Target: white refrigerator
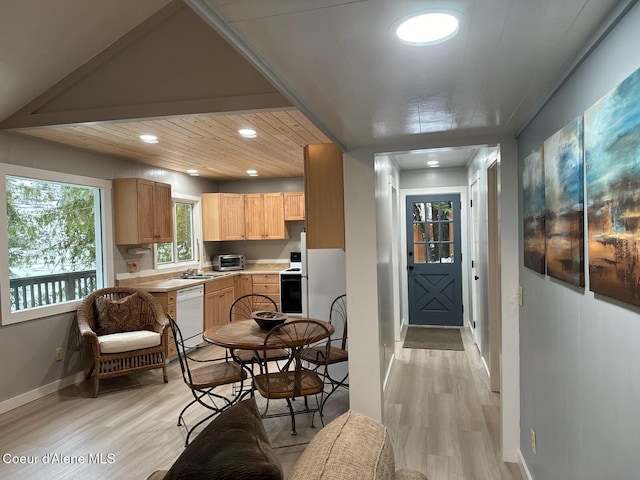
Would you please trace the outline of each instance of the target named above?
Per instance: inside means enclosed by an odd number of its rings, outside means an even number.
[[[306,232],[301,232],[301,247],[302,265],[301,269],[302,281],[303,316],[328,321],[330,316],[330,308],[334,299],[346,293],[346,262],[345,251],[341,249],[306,249]],[[337,363],[329,366],[330,373],[333,378],[342,379],[348,372],[348,363]],[[333,324],[335,331],[331,338],[336,339],[342,338],[344,327],[341,321],[338,325],[334,318]]]
[[[330,308],[331,304],[336,297],[346,293],[346,264],[345,251],[341,249],[316,249],[306,250],[306,232],[301,232],[301,247],[302,265],[301,269],[302,281],[303,316],[323,320],[329,320]]]

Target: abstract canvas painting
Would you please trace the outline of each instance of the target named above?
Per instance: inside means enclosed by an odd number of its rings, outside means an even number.
[[[543,148],[540,147],[525,158],[523,164],[522,182],[523,186],[523,225],[524,247],[524,266],[539,273],[545,274],[545,202]]]
[[[544,142],[545,216],[547,274],[575,286],[584,287],[584,251],[583,246],[584,220],[582,118],[578,117],[569,123]]]
[[[589,274],[591,290],[635,305],[640,307],[640,70],[639,69],[585,112],[584,121],[588,230]]]

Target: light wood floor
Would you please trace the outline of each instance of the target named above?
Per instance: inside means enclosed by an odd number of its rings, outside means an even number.
[[[489,379],[469,330],[465,328],[461,331],[466,351],[456,351],[413,349],[403,349],[401,344],[397,344],[395,361],[385,395],[385,422],[391,434],[396,458],[396,468],[407,468],[417,470],[427,475],[430,480],[522,480],[518,465],[501,462],[500,450],[500,395],[490,392]]]
[[[169,369],[169,384],[163,384],[160,370],[102,381],[99,398],[92,398],[90,382],[72,386],[1,415],[0,422],[0,468],[0,479],[77,479],[108,480],[144,479],[156,469],[168,469],[184,449],[184,430],[176,425],[177,414],[192,397],[183,383],[177,362],[172,362]],[[385,422],[390,430],[396,456],[396,467],[412,468],[428,474],[430,480],[522,480],[517,467],[499,461],[499,396],[488,391],[488,379],[469,336],[465,333],[466,352],[454,352],[397,348],[396,361],[385,399]],[[310,415],[296,416],[298,436],[289,436],[290,422],[287,417],[264,419],[265,427],[287,474],[318,428],[310,429]],[[348,409],[348,392],[338,391],[326,404],[325,415],[327,423]],[[187,415],[187,421],[193,422],[205,415],[204,407],[194,406]],[[7,455],[24,457],[25,464],[3,462]],[[44,463],[46,455],[53,456],[57,463]],[[272,403],[271,412],[285,406]],[[258,404],[264,407],[264,401],[257,395]],[[209,347],[203,351],[209,354],[214,347]],[[316,427],[321,424],[316,416]]]

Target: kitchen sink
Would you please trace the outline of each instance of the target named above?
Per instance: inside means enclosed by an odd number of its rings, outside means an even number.
[[[200,274],[202,275],[195,274],[183,275],[179,278],[185,279],[198,280],[202,279],[204,280],[212,278],[220,277],[225,276],[230,274],[228,273],[221,272],[219,273],[214,273]]]

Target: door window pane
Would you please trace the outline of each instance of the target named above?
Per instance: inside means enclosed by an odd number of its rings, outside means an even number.
[[[454,235],[452,202],[446,201],[442,202],[413,202],[413,221],[414,263],[453,263],[455,259],[453,248]]]
[[[453,219],[453,213],[452,202],[439,202],[439,219],[443,221],[452,221]]]
[[[426,219],[426,207],[424,203],[414,203],[413,206],[413,218],[415,222],[424,222]]]
[[[440,263],[440,253],[439,251],[440,245],[436,243],[429,243],[431,244],[427,244],[427,259],[428,263]]]
[[[454,255],[454,246],[453,242],[449,243],[445,243],[441,244],[441,263],[454,263],[455,258]]]

